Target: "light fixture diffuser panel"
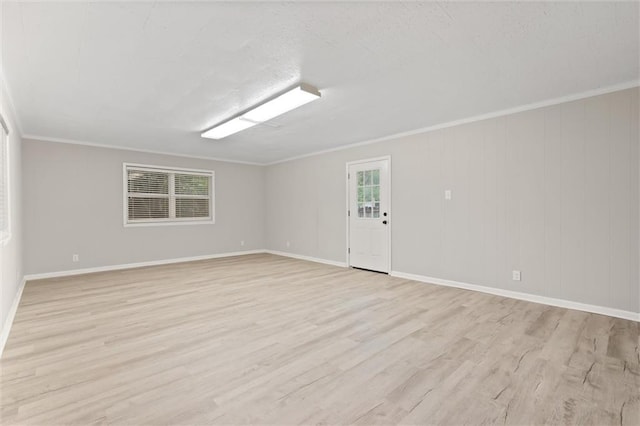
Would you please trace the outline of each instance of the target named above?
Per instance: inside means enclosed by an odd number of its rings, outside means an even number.
[[[284,93],[277,97],[263,104],[248,111],[240,116],[223,123],[201,134],[203,138],[220,139],[269,120],[317,99],[321,96],[318,90],[302,83],[301,85]]]
[[[251,127],[255,126],[257,123],[242,119],[242,117],[237,117],[202,133],[201,137],[205,138],[216,139],[221,139],[232,134],[236,133]]]
[[[299,86],[253,109],[242,115],[242,117],[255,122],[265,122],[308,103],[319,98],[320,94],[312,89],[304,86]]]

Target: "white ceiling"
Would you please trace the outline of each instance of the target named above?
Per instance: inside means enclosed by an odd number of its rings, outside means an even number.
[[[639,3],[613,3],[448,3],[442,2],[334,3],[72,2],[13,3],[2,2],[2,67],[25,134],[148,150],[265,163],[527,104],[639,79]],[[300,82],[317,86],[323,98],[272,121],[278,127],[258,126],[220,141],[201,139],[200,132]]]

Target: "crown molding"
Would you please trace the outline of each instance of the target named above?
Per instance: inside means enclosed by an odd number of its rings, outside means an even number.
[[[171,156],[207,160],[257,166],[269,166],[320,155],[383,142],[391,140],[415,135],[475,122],[537,109],[606,94],[633,88],[640,87],[640,79],[633,80],[617,84],[528,104],[437,124],[404,132],[396,133],[382,137],[317,151],[270,162],[250,162],[225,158],[202,156],[144,149],[69,139],[30,134],[24,134],[7,85],[0,70],[0,78],[8,98],[9,105],[13,110],[17,127],[23,139],[28,139],[51,142],[90,146],[102,148],[123,150]]]
[[[263,165],[269,166],[305,158],[382,142],[429,132],[437,130],[494,118],[560,104],[615,92],[624,90],[640,86],[640,80],[633,80],[622,83],[578,93],[527,104],[520,106],[496,111],[434,125],[404,132],[397,133],[379,138],[369,140],[318,151],[271,162]]]
[[[62,138],[48,137],[39,135],[27,134],[23,134],[22,137],[25,140],[30,140],[78,145],[110,149],[130,151],[153,154],[189,158],[222,162],[258,166],[263,166],[266,164],[260,163],[229,159],[223,158],[202,156],[161,151],[152,150],[121,146],[96,143],[92,142]]]

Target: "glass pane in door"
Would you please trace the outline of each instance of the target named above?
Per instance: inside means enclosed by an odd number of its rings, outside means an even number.
[[[357,173],[357,186],[358,218],[380,218],[380,169],[371,169],[373,170],[359,171]]]

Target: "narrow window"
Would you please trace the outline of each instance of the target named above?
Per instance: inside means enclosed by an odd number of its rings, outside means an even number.
[[[2,116],[0,116],[0,243],[6,242],[10,237],[10,230],[9,181],[9,164],[8,141],[8,128]]]

